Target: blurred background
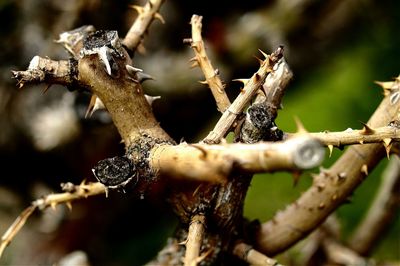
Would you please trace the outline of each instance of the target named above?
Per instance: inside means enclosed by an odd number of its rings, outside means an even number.
[[[135,55],[134,64],[157,79],[144,83],[146,94],[162,97],[154,103],[153,109],[162,126],[177,141],[195,142],[205,137],[219,117],[212,97],[207,87],[197,82],[204,79],[200,70],[189,68],[193,51],[181,41],[190,36],[191,29],[189,23],[192,14],[203,15],[203,34],[213,65],[219,69],[227,91],[232,100],[239,91],[240,84],[230,80],[249,77],[258,69],[258,63],[254,56],[261,56],[258,49],[269,53],[279,45],[284,45],[286,58],[294,73],[294,78],[287,91],[277,123],[280,128],[289,132],[295,131],[294,115],[298,117],[309,131],[338,130],[361,128],[360,121],[366,122],[382,99],[382,90],[372,82],[390,80],[400,74],[400,14],[400,1],[355,0],[351,1],[330,0],[220,1],[217,7],[215,1],[199,1],[167,0],[160,11],[167,23],[154,22],[144,42],[145,53]],[[91,172],[92,166],[101,159],[123,153],[123,145],[107,113],[99,110],[89,119],[84,118],[90,95],[69,91],[59,86],[53,86],[43,95],[46,85],[28,86],[18,91],[10,71],[26,69],[32,57],[38,55],[58,59],[68,58],[67,53],[53,41],[61,33],[83,25],[92,24],[97,29],[117,30],[122,38],[137,15],[128,5],[144,3],[140,1],[63,0],[0,0],[1,35],[0,40],[0,190],[0,234],[4,232],[21,211],[33,200],[48,193],[60,191],[59,183],[66,182],[80,183],[83,179],[94,181]],[[107,198],[100,196],[74,203],[72,212],[63,206],[34,214],[6,251],[0,264],[13,265],[53,264],[72,252],[80,250],[85,253],[73,253],[84,261],[85,257],[93,265],[141,265],[153,257],[173,232],[177,222],[160,199],[124,194],[114,192]],[[293,187],[292,176],[284,174],[258,175],[254,179],[246,200],[245,215],[249,218],[264,221],[298,197],[311,183],[310,173],[304,173],[298,185]],[[344,205],[338,211],[344,240],[361,219],[376,191],[386,160],[376,169],[353,195],[351,204]],[[398,214],[396,220],[371,255],[377,260],[400,260],[400,220]],[[289,265],[291,255],[296,256],[296,247],[279,258]],[[323,166],[328,167],[343,151],[334,150],[332,158],[326,160]]]

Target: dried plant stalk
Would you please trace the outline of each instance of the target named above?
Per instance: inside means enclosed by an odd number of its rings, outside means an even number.
[[[196,266],[201,260],[200,251],[202,245],[205,229],[205,224],[206,220],[204,215],[200,214],[193,216],[188,230],[188,235],[186,245],[186,251],[184,259],[184,266]]]
[[[256,250],[251,246],[247,244],[243,243],[237,243],[233,249],[233,254],[246,262],[250,265],[257,266],[283,266],[274,259],[270,258]]]
[[[203,40],[201,35],[202,25],[202,17],[197,15],[193,15],[191,19],[192,31],[192,37],[191,46],[194,51],[196,56],[191,60],[194,66],[199,65],[204,74],[206,81],[205,81],[209,86],[214,97],[219,111],[223,113],[231,104],[228,97],[225,92],[224,87],[221,80],[219,76],[218,70],[214,69],[206,53]]]

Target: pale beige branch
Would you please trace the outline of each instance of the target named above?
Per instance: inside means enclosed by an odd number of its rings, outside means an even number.
[[[192,144],[182,143],[176,146],[168,145],[162,145],[154,147],[150,156],[150,163],[153,169],[171,177],[203,181],[220,182],[226,179],[233,169],[248,173],[272,172],[280,170],[285,170],[308,169],[319,165],[324,158],[324,150],[318,141],[306,136],[303,136],[280,142],[262,142],[255,144],[239,144],[241,143],[212,145],[204,144]]]
[[[233,254],[246,262],[250,265],[255,266],[283,266],[274,259],[270,258],[256,250],[251,246],[247,244],[243,243],[239,243],[234,246],[233,250]]]
[[[43,197],[32,202],[32,204],[21,213],[14,222],[3,235],[1,239],[0,250],[0,258],[4,250],[9,244],[21,229],[27,220],[30,216],[37,208],[41,210],[46,208],[50,206],[54,208],[59,204],[64,203],[70,208],[72,208],[71,201],[78,199],[87,198],[87,197],[106,193],[106,189],[104,185],[100,183],[89,183],[87,184],[83,183],[79,185],[75,185],[68,183],[63,185],[63,190],[67,192],[64,193],[52,194]]]
[[[338,265],[357,265],[372,266],[377,264],[361,256],[351,249],[339,243],[335,240],[329,237],[322,240],[322,246],[327,256],[329,262]]]
[[[164,0],[149,0],[143,7],[135,5],[131,7],[138,11],[138,16],[132,25],[125,37],[122,43],[127,47],[130,51],[135,52],[136,50],[142,42],[145,35],[150,25],[154,19],[159,19],[164,24],[164,20],[159,12],[161,6]]]
[[[206,53],[204,43],[202,39],[201,33],[202,29],[202,17],[197,15],[193,15],[191,19],[192,31],[192,35],[191,46],[195,53],[195,57],[191,60],[194,66],[199,66],[204,74],[206,80],[205,81],[209,86],[214,97],[219,111],[223,113],[231,104],[229,99],[224,89],[224,86],[219,76],[218,70],[214,69]]]
[[[349,244],[350,247],[361,255],[367,255],[376,244],[393,219],[400,206],[400,197],[399,193],[400,189],[400,159],[396,156],[392,156],[387,167],[382,176],[382,183],[376,196],[367,214],[350,239]]]
[[[191,222],[189,226],[187,239],[186,244],[186,250],[184,258],[184,266],[195,266],[203,259],[200,255],[201,248],[203,241],[205,229],[205,216],[201,214],[192,216]]]
[[[244,83],[244,87],[241,92],[234,101],[225,112],[224,112],[212,131],[208,135],[204,140],[204,142],[209,143],[219,143],[223,137],[227,134],[232,127],[238,116],[242,113],[245,108],[253,98],[264,83],[267,76],[273,69],[275,64],[282,58],[284,48],[280,47],[270,55],[263,54],[267,57],[261,64],[259,69],[250,79],[246,80],[240,80]]]
[[[71,85],[75,81],[74,70],[73,61],[69,60],[63,60],[57,61],[46,58],[35,56],[30,62],[28,69],[24,71],[12,71],[13,77],[17,80],[19,88],[21,88],[27,83],[39,83],[43,82],[51,84]]]
[[[321,171],[321,174],[315,176],[313,185],[300,198],[290,205],[284,210],[279,212],[273,219],[263,224],[258,235],[258,244],[257,249],[268,255],[272,255],[281,252],[306,236],[320,224],[341,204],[345,201],[369,173],[385,155],[385,150],[382,144],[366,144],[362,145],[353,145],[342,155],[330,169]],[[368,125],[372,128],[376,128],[388,125],[393,120],[398,119],[400,105],[400,101],[394,101],[389,97],[385,97],[382,102],[368,122]]]

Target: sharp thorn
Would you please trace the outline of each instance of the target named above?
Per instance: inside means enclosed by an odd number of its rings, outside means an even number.
[[[246,85],[248,83],[249,79],[234,79],[231,81],[235,81],[240,82],[244,85]]]
[[[202,84],[207,85],[209,83],[205,80],[203,81],[197,81]]]
[[[139,15],[143,13],[144,12],[144,8],[142,6],[134,5],[129,5],[129,7],[135,10],[139,13]]]
[[[364,141],[362,140],[360,140],[359,143],[360,144],[362,145],[363,143],[364,145]]]
[[[131,77],[136,77],[135,75],[140,72],[143,72],[143,70],[129,65],[125,65],[126,69],[128,73]]]
[[[329,157],[331,157],[333,150],[334,146],[333,145],[329,145],[327,146],[329,150]]]
[[[361,132],[362,135],[369,135],[374,133],[375,131],[369,126],[365,123],[361,122],[361,125],[362,123],[364,127],[363,128]]]
[[[366,175],[367,177],[368,173],[368,166],[365,164],[363,164],[360,170],[360,171]]]
[[[50,205],[50,207],[54,210],[56,210],[57,203],[55,202],[51,202]]]
[[[304,134],[309,132],[305,129],[305,128],[301,121],[300,120],[296,115],[294,118],[296,124],[297,130],[296,134],[297,133],[299,133]]]
[[[152,106],[153,102],[156,100],[161,99],[161,96],[150,96],[145,94],[145,97],[150,106]]]
[[[137,74],[137,78],[140,83],[144,83],[142,82],[149,80],[155,80],[153,79],[155,78],[150,75],[146,73],[142,72],[138,72]]]
[[[162,24],[165,24],[165,21],[161,14],[157,12],[158,13],[155,13],[154,17],[159,20]]]
[[[265,58],[269,58],[269,55],[264,52],[260,49],[258,49],[259,51]]]
[[[386,138],[384,139],[383,140],[383,145],[384,145],[387,157],[389,160],[390,154],[390,153],[392,145],[392,139],[390,138]]]
[[[375,81],[374,83],[380,86],[384,89],[386,90],[387,89],[391,89],[394,84],[394,82],[393,81],[383,82],[379,81]]]
[[[66,205],[71,212],[72,210],[72,205],[70,201],[68,201],[67,200]]]
[[[193,68],[195,68],[199,66],[199,63],[197,61],[193,61],[190,66],[191,70]]]
[[[98,55],[103,64],[105,65],[107,74],[110,76],[111,76],[111,67],[108,60],[107,51],[108,48],[104,46],[99,49]]]
[[[105,107],[103,103],[97,96],[93,94],[90,100],[85,116],[85,118],[91,117],[95,111],[102,109],[105,109]]]

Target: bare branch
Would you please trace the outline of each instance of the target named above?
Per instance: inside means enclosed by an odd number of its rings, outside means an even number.
[[[311,138],[304,136],[281,142],[268,142],[253,144],[222,144],[218,145],[196,144],[189,144],[183,143],[177,146],[165,145],[156,146],[152,151],[150,158],[150,163],[153,168],[162,173],[175,178],[182,178],[203,181],[219,182],[226,179],[233,169],[248,173],[271,172],[282,170],[306,169],[314,167],[320,164],[324,158],[324,149],[322,149],[318,142]]]
[[[368,174],[384,156],[384,147],[380,144],[366,144],[364,145],[355,145],[349,148],[329,170],[322,171],[319,175],[315,176],[313,185],[297,200],[283,211],[279,212],[272,220],[263,224],[258,235],[258,249],[267,254],[272,255],[284,250],[306,236],[315,228],[320,224],[341,204],[349,197],[354,190],[364,179]],[[398,119],[398,115],[400,106],[400,101],[395,102],[391,101],[390,97],[385,97],[380,105],[371,118],[368,123],[371,128],[375,128],[387,125],[394,119]]]
[[[377,244],[378,240],[383,234],[394,217],[400,205],[400,197],[399,193],[400,189],[400,159],[396,156],[392,156],[387,167],[382,176],[382,183],[376,196],[366,216],[362,222],[357,228],[350,240],[350,247],[361,255],[367,255],[371,250]]]
[[[144,36],[153,20],[158,18],[164,24],[164,20],[158,12],[164,0],[149,0],[144,7],[140,6],[135,6],[137,5],[131,6],[138,12],[138,16],[132,25],[125,37],[123,41],[123,45],[125,45],[130,51],[134,53],[143,40]]]
[[[25,209],[17,218],[14,222],[3,235],[1,239],[0,250],[0,258],[4,250],[24,225],[26,221],[30,216],[37,208],[42,210],[50,206],[54,208],[59,204],[64,203],[69,207],[67,208],[72,208],[71,201],[84,198],[91,196],[102,194],[106,193],[106,189],[104,185],[100,183],[89,183],[87,184],[83,183],[79,185],[74,185],[70,183],[62,185],[64,192],[66,193],[51,194],[43,197],[43,198],[33,201],[31,206]]]
[[[229,131],[239,115],[243,112],[244,109],[249,103],[264,83],[267,76],[272,70],[274,66],[282,56],[283,52],[283,48],[279,47],[275,52],[270,55],[266,55],[265,54],[266,58],[261,65],[260,69],[248,80],[244,81],[244,87],[242,91],[228,109],[224,112],[212,131],[208,135],[204,140],[204,142],[209,143],[218,143]]]
[[[225,92],[223,84],[219,76],[218,70],[214,69],[206,53],[203,40],[201,35],[202,25],[202,17],[197,15],[193,15],[191,19],[192,31],[192,37],[191,46],[194,51],[196,56],[191,60],[194,66],[199,66],[203,72],[206,79],[206,81],[209,86],[214,97],[219,111],[223,113],[231,104],[228,97]]]
[[[256,250],[251,246],[247,244],[243,243],[237,243],[233,249],[233,254],[246,262],[250,265],[257,266],[278,266],[282,265],[280,264],[275,260],[271,258],[270,258]]]
[[[367,259],[362,257],[354,251],[342,245],[333,239],[328,237],[322,241],[322,245],[330,263],[334,263],[336,265],[360,265],[371,266],[376,265],[375,263],[370,261]]]
[[[63,60],[57,61],[46,58],[35,56],[31,61],[27,70],[25,71],[12,71],[13,76],[17,81],[19,88],[21,88],[27,83],[39,83],[43,82],[51,84],[59,84],[68,86],[69,85],[76,81],[76,61],[70,60]]]
[[[201,214],[193,216],[189,227],[186,245],[186,251],[184,259],[184,266],[195,266],[203,259],[200,255],[201,248],[203,240],[205,228],[205,216]]]

